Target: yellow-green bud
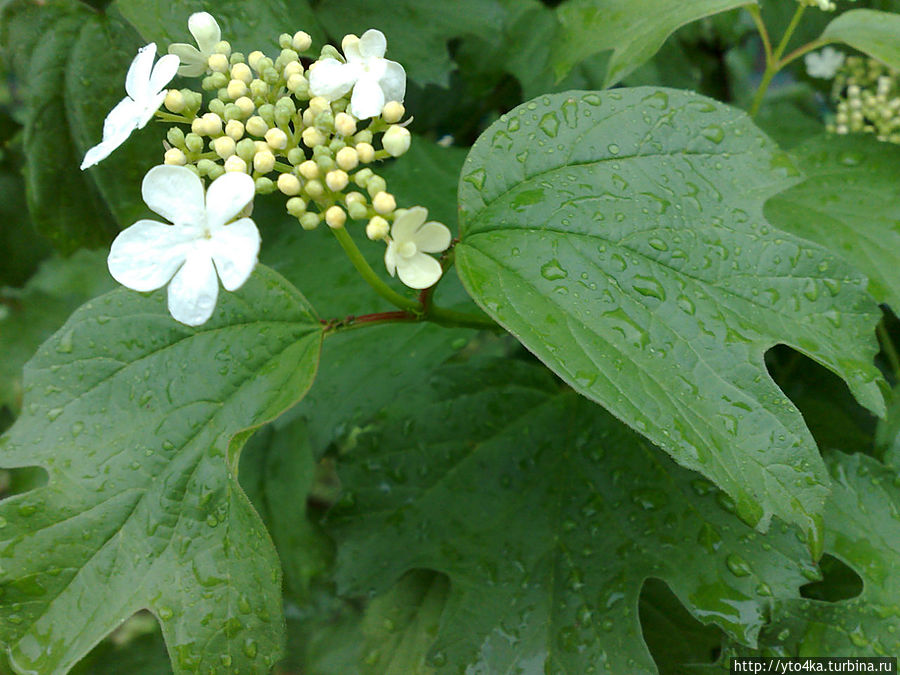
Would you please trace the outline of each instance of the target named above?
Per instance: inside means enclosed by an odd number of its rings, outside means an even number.
[[[299,98],[305,98],[309,92],[309,83],[306,77],[298,74],[294,74],[289,77],[287,81],[287,86],[293,94]]]
[[[400,121],[405,113],[405,109],[402,103],[398,101],[389,101],[383,108],[381,116],[384,121],[390,124],[396,123]]]
[[[164,159],[164,164],[170,165],[183,166],[187,164],[187,159],[184,152],[177,148],[171,148],[165,152]]]
[[[214,163],[209,169],[207,174],[210,180],[214,180],[225,174],[225,171],[224,167]]]
[[[366,188],[370,195],[373,197],[386,190],[386,181],[378,175],[374,175],[366,182]]]
[[[345,171],[349,171],[355,168],[359,163],[359,158],[357,150],[351,147],[344,147],[337,152],[336,157],[336,163],[339,168]]]
[[[319,175],[319,166],[314,160],[306,160],[299,165],[298,170],[301,176],[302,176],[308,180],[316,179]]]
[[[368,210],[365,203],[355,202],[347,203],[347,210],[351,218],[355,220],[362,220],[368,216]]]
[[[190,152],[195,153],[202,152],[204,144],[203,137],[195,133],[191,132],[185,136],[185,145]]]
[[[385,191],[381,191],[374,196],[372,203],[374,210],[381,215],[387,215],[393,212],[396,208],[396,201],[393,195]],[[370,181],[371,186],[372,181]]]
[[[297,31],[292,37],[291,45],[294,50],[298,52],[305,52],[311,47],[312,41],[311,36],[304,31]]]
[[[353,139],[354,143],[371,143],[373,139],[373,133],[368,129],[363,129],[354,135]]]
[[[411,143],[411,136],[409,131],[404,127],[396,125],[392,125],[385,133],[382,139],[382,144],[385,150],[393,157],[399,157],[408,151]]]
[[[314,117],[327,110],[331,110],[329,101],[325,98],[321,96],[315,96],[309,100],[308,108],[312,113]]]
[[[226,86],[229,80],[228,76],[222,72],[214,72],[204,80],[208,80],[209,85],[208,89],[218,89]]]
[[[197,168],[201,176],[209,175],[216,163],[209,159],[202,159],[197,162]]]
[[[286,64],[283,69],[283,75],[285,79],[287,79],[296,74],[302,75],[304,71],[302,65],[299,61],[295,60]]]
[[[314,199],[320,197],[324,192],[324,187],[320,181],[316,180],[312,180],[307,182],[304,188],[307,194]]]
[[[167,92],[164,102],[166,109],[173,113],[180,113],[186,108],[186,104],[183,94],[178,90],[172,89]]]
[[[298,218],[306,211],[306,203],[301,197],[292,197],[286,201],[286,208],[288,213]]]
[[[216,99],[212,99],[209,103],[209,110],[214,113],[222,117],[225,112],[225,102],[218,98]]]
[[[299,60],[299,56],[297,52],[290,48],[286,48],[281,51],[275,62],[274,67],[278,70],[282,71],[287,64]]]
[[[245,59],[243,54],[239,52],[235,52],[230,55],[229,60],[231,64],[244,63]]]
[[[247,172],[247,163],[240,157],[236,155],[232,155],[225,160],[224,167],[226,172]]]
[[[236,119],[232,119],[226,123],[224,133],[235,141],[239,141],[243,137],[244,131],[244,127],[243,123]]]
[[[358,143],[355,147],[359,161],[365,164],[370,163],[375,160],[375,151],[373,146],[369,143]]]
[[[256,152],[256,146],[254,140],[249,138],[245,138],[236,143],[236,154],[247,162],[251,162]]]
[[[326,174],[325,181],[326,184],[329,189],[334,192],[339,192],[346,188],[349,182],[348,174],[344,170],[337,169]]]
[[[382,216],[374,216],[369,222],[366,227],[366,234],[369,239],[375,241],[382,240],[387,237],[390,231],[390,227],[387,221]]]
[[[292,36],[286,33],[279,34],[278,41],[279,46],[283,49],[288,48],[292,45]]]
[[[302,131],[302,138],[303,142],[307,147],[314,148],[325,143],[326,139],[323,133],[318,129],[314,127],[308,127]]]
[[[231,78],[234,79],[239,80],[249,85],[253,78],[253,74],[249,66],[244,63],[236,63],[231,68]]]
[[[325,213],[325,220],[327,225],[333,229],[340,229],[345,225],[347,217],[346,212],[338,206],[334,205],[327,209]]]
[[[314,230],[320,224],[320,216],[318,213],[308,212],[299,218],[300,225],[305,230]]]
[[[281,150],[287,147],[288,138],[285,132],[278,128],[271,128],[265,134],[266,141],[271,148],[275,150]]]
[[[229,42],[224,40],[217,43],[214,48],[214,53],[222,54],[228,57],[231,55],[231,46]]]
[[[268,103],[259,106],[258,111],[258,115],[261,116],[269,127],[274,126],[275,122],[274,117],[274,106]]]
[[[261,59],[265,58],[265,55],[260,50],[255,50],[248,54],[247,61],[251,68],[252,68],[258,72],[259,70],[259,63]]]
[[[233,120],[240,120],[243,116],[241,109],[234,103],[227,103],[225,106],[223,115],[222,115],[226,123]]]
[[[275,191],[276,187],[275,183],[269,177],[262,176],[255,179],[255,186],[257,194],[269,194]]]
[[[271,85],[274,85],[279,82],[280,76],[277,70],[273,67],[264,69],[261,74],[260,72],[260,77],[266,82]]]
[[[259,151],[254,155],[253,162],[254,169],[259,172],[265,174],[271,172],[274,168],[276,159],[273,153],[269,150],[262,150],[264,151]]]
[[[215,72],[225,73],[229,67],[229,61],[227,56],[223,54],[214,54],[209,57],[208,65],[211,70]]]
[[[253,79],[250,83],[250,88],[249,86],[250,94],[255,98],[263,98],[268,95],[270,87],[266,82],[260,79]]]
[[[353,203],[360,203],[365,205],[366,201],[366,197],[362,193],[354,191],[347,194],[344,199],[345,202],[348,206]]]
[[[362,188],[365,188],[368,182],[374,175],[373,170],[365,168],[353,175],[353,180],[356,185]]]
[[[228,82],[227,91],[228,97],[233,100],[249,94],[249,90],[246,83],[241,80],[233,79]]]
[[[277,180],[277,188],[284,194],[290,196],[297,195],[300,191],[302,186],[299,179],[292,174],[284,173],[285,174],[280,174]]]
[[[228,135],[217,137],[211,144],[213,149],[220,158],[225,159],[235,154],[235,140]]]
[[[334,116],[334,122],[335,130],[341,135],[347,137],[352,136],[356,131],[356,120],[350,115],[344,112],[340,112]]]
[[[171,127],[167,132],[167,140],[172,146],[179,147],[183,146],[185,142],[185,135],[181,128],[177,127]]]
[[[213,112],[210,112],[203,115],[201,119],[203,123],[203,134],[210,136],[218,136],[222,134],[222,118],[217,114]]]
[[[311,109],[308,108],[303,111],[302,119],[304,126],[313,126],[315,119],[315,115]]]
[[[265,135],[269,128],[261,116],[252,116],[245,122],[245,129],[247,133],[256,136],[261,137]]]
[[[256,108],[252,100],[245,96],[237,99],[234,103],[239,108],[241,112],[244,117],[248,117],[253,114]]]
[[[297,165],[301,163],[306,159],[304,151],[300,147],[295,147],[288,151],[287,156],[288,161],[293,165]]]

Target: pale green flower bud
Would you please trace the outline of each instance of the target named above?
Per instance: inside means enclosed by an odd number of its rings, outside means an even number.
[[[269,128],[261,116],[254,116],[249,118],[245,124],[245,129],[247,133],[256,136],[261,137],[265,135]]]
[[[228,71],[229,65],[229,61],[227,56],[223,54],[214,54],[209,57],[208,65],[211,70],[215,72],[224,73]]]
[[[167,92],[164,102],[166,109],[173,113],[178,114],[185,110],[186,106],[186,102],[184,96],[179,90],[172,89]]]
[[[281,48],[285,49],[290,47],[292,43],[292,36],[286,33],[284,33],[279,35],[278,39],[278,43]]]
[[[284,194],[290,196],[297,195],[301,190],[301,184],[298,178],[292,174],[286,173],[279,175],[277,181],[277,188]]]
[[[344,112],[340,112],[334,116],[334,126],[336,131],[341,135],[347,137],[352,136],[356,131],[356,120],[350,115]]]
[[[273,153],[269,150],[263,150],[256,153],[253,159],[253,165],[255,170],[263,174],[271,172],[274,168],[276,159]]]
[[[270,194],[276,190],[276,186],[274,181],[267,177],[262,176],[255,179],[255,189],[258,194]]]
[[[322,60],[327,58],[331,58],[335,59],[339,61],[345,60],[338,50],[333,46],[329,44],[325,44],[321,49],[320,56],[318,60]]]
[[[326,139],[323,133],[318,129],[314,127],[308,127],[302,131],[302,138],[303,142],[307,147],[314,148],[325,143]]]
[[[270,127],[275,125],[274,114],[274,106],[271,104],[264,104],[258,107],[258,115],[262,117],[268,126]]]
[[[368,209],[364,203],[355,202],[347,203],[347,209],[351,218],[355,220],[364,220],[368,215]]]
[[[257,109],[252,100],[247,97],[241,97],[234,102],[236,106],[240,109],[241,113],[244,117],[249,117]]]
[[[373,146],[368,143],[358,143],[355,147],[359,161],[365,164],[372,163],[375,159],[375,151]]]
[[[236,144],[234,139],[226,135],[217,138],[211,143],[213,151],[221,158],[226,159],[235,154],[235,150]]]
[[[341,169],[337,169],[326,173],[325,182],[329,190],[335,192],[339,192],[346,188],[349,182],[349,178],[347,173]]]
[[[164,159],[164,164],[170,165],[183,166],[187,164],[187,159],[184,152],[177,148],[171,148],[165,152]]]
[[[221,72],[215,72],[208,76],[204,81],[208,80],[210,86],[203,89],[219,89],[227,86],[229,79],[225,73]]]
[[[292,36],[291,47],[297,52],[305,52],[311,47],[312,41],[311,36],[307,33],[303,31],[298,31]]]
[[[213,112],[220,116],[224,116],[225,108],[226,104],[222,100],[218,99],[212,99],[209,104],[210,112]]]
[[[278,128],[271,128],[265,134],[266,141],[271,148],[275,150],[281,150],[287,147],[288,139],[286,133],[282,130]]]
[[[368,129],[363,129],[354,135],[353,139],[354,143],[367,143],[371,144],[373,139],[373,133]]]
[[[383,240],[390,233],[390,227],[387,221],[382,216],[374,216],[369,222],[366,227],[366,234],[369,239],[375,241]]]
[[[384,107],[381,116],[384,121],[390,124],[396,123],[400,121],[405,113],[405,109],[402,103],[398,101],[389,101]]]
[[[303,75],[303,69],[302,65],[299,61],[295,60],[286,64],[283,69],[283,76],[286,80],[293,75]]]
[[[214,52],[218,54],[222,54],[227,57],[231,55],[231,46],[229,42],[224,40],[217,43],[214,48]]]
[[[396,201],[393,195],[385,191],[381,191],[374,196],[372,203],[374,210],[381,215],[388,215],[396,209]],[[370,181],[370,186],[373,181]]]
[[[247,55],[247,62],[253,70],[259,72],[260,68],[260,61],[266,57],[260,50],[256,50]]]
[[[351,147],[345,147],[337,151],[336,158],[336,163],[339,168],[345,171],[349,171],[355,168],[359,163],[359,158],[357,150]]]
[[[297,52],[289,48],[281,51],[274,64],[275,70],[283,71],[284,67],[289,63],[294,62],[299,60],[299,56]]]
[[[197,168],[201,176],[208,176],[213,169],[213,167],[217,166],[216,163],[209,159],[202,159],[197,162]]]
[[[233,65],[239,63],[245,63],[245,58],[243,54],[239,52],[235,52],[230,55],[229,62]]]
[[[266,97],[268,95],[270,88],[266,82],[260,79],[253,79],[250,83],[249,90],[251,95],[257,99]]]
[[[182,129],[178,127],[171,127],[167,132],[167,140],[172,146],[181,147],[185,145],[185,135]]]
[[[301,197],[292,197],[286,201],[286,208],[288,213],[298,218],[305,213],[307,206],[306,202]]]
[[[240,172],[247,173],[247,163],[240,157],[236,155],[232,155],[225,160],[224,167],[226,172]]]
[[[256,145],[253,139],[245,138],[236,143],[236,154],[247,162],[252,162],[253,158],[256,153]]]
[[[393,157],[399,157],[407,152],[411,143],[411,136],[408,130],[404,127],[396,125],[392,125],[385,133],[382,139],[382,144],[385,150]]]
[[[386,190],[386,181],[378,175],[374,175],[366,182],[366,188],[370,195],[373,197]]]
[[[330,103],[327,99],[321,96],[315,96],[308,102],[308,108],[312,113],[313,117],[316,117],[326,111],[331,111]]]
[[[306,192],[311,198],[315,199],[322,196],[324,193],[324,187],[320,181],[316,180],[312,180],[307,182],[304,188]]]
[[[299,165],[298,170],[301,176],[309,180],[317,179],[320,174],[318,164],[314,161],[310,160],[306,160]]]
[[[242,81],[245,84],[249,85],[253,78],[253,74],[249,66],[244,63],[236,63],[231,68],[231,78]]]
[[[354,183],[359,187],[364,188],[367,186],[368,182],[374,175],[373,170],[365,168],[355,173],[353,179]]]
[[[264,81],[271,85],[275,85],[279,82],[280,78],[279,72],[273,67],[263,70],[260,76]]]
[[[243,118],[243,114],[240,108],[234,103],[226,103],[222,116],[226,122],[226,130],[227,128],[227,122],[234,121],[238,121]]]
[[[337,168],[334,159],[329,155],[325,154],[321,154],[314,157],[314,158],[321,171],[325,173],[329,172]],[[323,145],[318,147],[324,147]]]
[[[224,167],[217,164],[213,163],[213,166],[209,168],[207,176],[210,180],[214,180],[224,175],[225,171]]]
[[[334,205],[327,209],[325,213],[325,220],[327,225],[333,229],[339,229],[345,226],[347,217],[346,212],[338,206]]]
[[[235,100],[243,96],[246,96],[249,92],[247,84],[240,80],[233,79],[228,82],[227,91],[228,98]]]
[[[202,152],[204,144],[203,137],[198,134],[192,132],[185,135],[185,145],[188,150],[193,153],[197,153]]]
[[[300,147],[295,147],[288,151],[287,156],[288,161],[293,165],[297,165],[302,163],[306,158],[304,151]]]
[[[301,216],[299,220],[301,227],[305,230],[313,230],[317,228],[320,222],[320,216],[318,213],[308,212]]]

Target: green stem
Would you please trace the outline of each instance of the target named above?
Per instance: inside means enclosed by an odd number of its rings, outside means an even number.
[[[448,327],[461,327],[499,331],[503,330],[500,326],[488,317],[432,306],[424,318],[429,321]]]
[[[809,52],[827,44],[830,41],[822,39],[818,39],[796,49],[781,59],[781,67],[785,66],[793,61]]]
[[[900,358],[882,319],[877,326],[877,333],[882,349],[891,365],[896,379],[900,382]]]
[[[177,123],[191,124],[194,118],[188,118],[182,115],[177,115],[161,111],[157,111],[153,114],[162,121],[174,122]]]
[[[798,7],[778,46],[773,53],[773,60],[778,61],[781,57],[800,22],[807,6],[801,4]]]
[[[750,5],[745,8],[750,14],[756,26],[763,44],[767,64],[772,61],[772,49],[771,40],[767,28],[762,19],[759,5]]]
[[[378,276],[365,259],[354,242],[352,238],[344,227],[331,229],[339,243],[359,273],[380,296],[399,308],[410,312],[418,316],[422,314],[422,308],[420,304],[398,293],[391,288]]]
[[[764,98],[773,78],[784,66],[786,62],[781,62],[781,57],[802,18],[806,8],[804,5],[799,5],[791,21],[777,47],[767,57],[766,67],[761,81],[752,101],[749,111],[750,117],[755,117],[761,106]]]

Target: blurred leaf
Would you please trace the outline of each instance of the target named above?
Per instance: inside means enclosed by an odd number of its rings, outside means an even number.
[[[439,673],[515,671],[582,674],[601,665],[613,673],[651,673],[656,671],[642,638],[636,604],[646,578],[663,579],[693,615],[752,645],[763,622],[771,595],[790,597],[813,569],[796,533],[780,524],[763,538],[733,516],[734,505],[706,481],[681,468],[591,402],[560,388],[544,369],[519,362],[502,360],[444,368],[391,404],[380,427],[364,435],[338,466],[346,493],[328,519],[338,541],[338,580],[343,593],[380,592],[409,570],[427,568],[447,574],[451,586],[436,642],[430,649],[427,663]]]
[[[38,351],[26,367],[26,393],[22,415],[0,441],[0,461],[4,467],[41,466],[50,476],[46,486],[0,501],[0,587],[0,639],[21,672],[64,673],[125,619],[141,609],[150,609],[161,623],[175,673],[211,672],[225,667],[238,672],[265,672],[280,657],[284,639],[278,559],[269,537],[235,478],[239,453],[251,430],[272,419],[303,395],[314,378],[321,339],[321,326],[303,297],[278,275],[260,266],[239,292],[223,294],[211,320],[197,330],[177,323],[168,314],[163,290],[147,295],[121,289],[86,303]]]
[[[864,9],[855,9],[842,13],[830,22],[820,38],[828,42],[842,42],[882,62],[895,69],[900,69],[900,42],[897,38],[900,33],[900,14]]]

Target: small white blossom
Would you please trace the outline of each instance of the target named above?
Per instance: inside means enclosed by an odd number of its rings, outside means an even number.
[[[174,43],[169,46],[168,52],[179,57],[181,65],[178,69],[178,75],[193,77],[198,76],[206,72],[209,60],[221,38],[221,30],[214,17],[206,12],[199,12],[191,15],[188,21],[188,27],[199,48],[185,43]]]
[[[255,195],[254,180],[246,173],[226,173],[211,183],[205,195],[201,179],[186,167],[164,165],[151,168],[142,182],[143,199],[151,209],[173,223],[168,224],[150,220],[140,220],[119,234],[113,242],[108,259],[109,271],[118,282],[131,289],[144,292],[159,289],[168,283],[168,309],[177,321],[192,326],[201,325],[209,319],[216,305],[219,285],[217,275],[226,290],[233,291],[241,287],[251,274],[256,264],[260,243],[259,233],[253,219],[242,216]]]
[[[845,55],[829,46],[818,52],[813,52],[806,55],[804,60],[806,65],[807,72],[810,77],[824,79],[832,79],[843,64],[845,60]]]
[[[135,129],[143,128],[162,104],[167,95],[166,87],[175,75],[178,64],[177,57],[167,55],[162,57],[154,64],[156,53],[156,43],[150,43],[138,51],[127,72],[125,86],[127,95],[110,111],[104,121],[102,141],[87,151],[80,167],[83,170],[95,165],[104,159],[126,140]]]
[[[442,270],[439,262],[426,253],[440,253],[449,247],[451,240],[450,230],[444,225],[435,221],[426,222],[427,210],[422,207],[414,207],[410,209],[397,209],[385,254],[385,264],[388,272],[393,276],[397,273],[402,283],[411,288],[418,289],[425,289],[436,283],[441,276]]]
[[[386,39],[382,32],[371,28],[359,38],[352,35],[346,36],[342,44],[347,63],[343,63],[333,58],[326,58],[315,63],[308,73],[310,92],[316,96],[321,96],[330,101],[340,98],[352,89],[349,112],[359,120],[367,119],[381,114],[386,102],[394,101],[402,102],[406,87],[405,71],[400,64],[383,58],[386,51]]]

